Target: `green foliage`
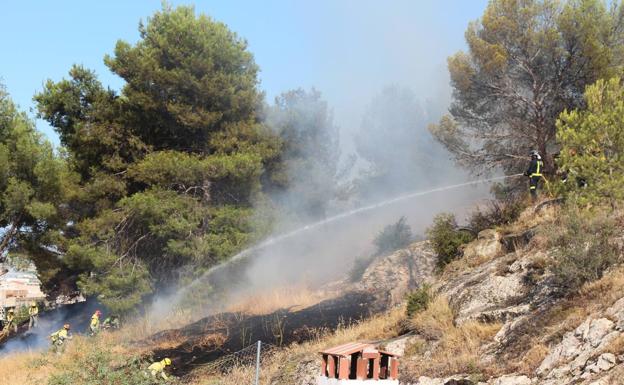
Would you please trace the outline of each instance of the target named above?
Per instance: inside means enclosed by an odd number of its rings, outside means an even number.
[[[412,292],[407,295],[407,302],[406,313],[408,317],[410,317],[415,314],[422,311],[426,310],[433,297],[431,292],[431,288],[428,284],[423,284],[420,288]]]
[[[563,189],[573,197],[578,198],[581,204],[607,202],[612,204],[624,198],[624,191],[622,187],[624,179],[624,89],[618,76],[609,80],[600,80],[587,88],[585,95],[587,106],[586,110],[563,111],[557,124],[558,132],[558,139],[561,143],[562,147],[560,159],[562,169],[569,173],[569,181]],[[582,178],[586,180],[588,188],[579,189],[575,182],[575,178]]]
[[[405,217],[401,217],[396,223],[385,226],[383,230],[378,233],[373,242],[376,247],[375,255],[380,255],[384,253],[396,250],[408,246],[413,239],[413,235]]]
[[[15,308],[15,321],[17,325],[21,325],[29,320],[28,307],[24,306],[20,306],[20,307]]]
[[[71,385],[75,384],[94,385],[150,385],[156,382],[146,370],[148,364],[141,361],[134,357],[129,357],[125,355],[121,357],[116,356],[113,352],[102,349],[95,344],[91,344],[82,351],[77,360],[65,366],[61,367],[62,371],[60,373],[52,375],[47,382],[48,385]]]
[[[133,113],[132,120],[142,141],[158,150],[164,148],[195,152],[206,152],[210,147],[215,133],[229,130],[240,124],[253,124],[256,109],[261,96],[256,87],[258,83],[257,75],[258,69],[245,41],[229,30],[225,24],[213,20],[204,14],[197,16],[193,7],[181,6],[174,9],[165,3],[162,11],[156,13],[139,26],[140,40],[134,45],[121,41],[117,42],[113,56],[106,56],[105,63],[112,71],[127,82],[123,92]]]
[[[53,261],[48,264],[58,269],[60,264],[57,257],[44,246],[53,246],[59,232],[66,227],[67,222],[70,218],[63,204],[67,198],[71,196],[76,177],[71,173],[64,158],[54,153],[52,146],[34,129],[34,124],[25,113],[20,112],[0,84],[0,228],[4,229],[0,238],[0,260],[9,252],[29,256],[41,268],[44,260]],[[57,274],[42,276],[45,284],[51,284]]]
[[[428,228],[426,232],[428,239],[432,242],[433,248],[437,255],[437,265],[441,268],[456,258],[459,254],[460,246],[469,242],[474,239],[473,235],[467,232],[458,230],[456,220],[454,214],[445,213],[441,213],[434,218],[432,226]]]
[[[375,252],[371,255],[358,257],[354,260],[354,264],[349,272],[349,277],[352,282],[358,281],[366,270],[375,259],[379,256],[408,246],[413,239],[413,235],[405,217],[401,217],[396,223],[385,226],[377,235],[373,242],[376,248]]]
[[[40,115],[56,129],[69,153],[70,162],[81,178],[69,205],[76,217],[61,246],[66,255],[64,261],[79,278],[79,287],[87,293],[99,296],[100,300],[116,312],[128,311],[156,288],[176,282],[182,273],[196,275],[240,250],[252,239],[252,203],[262,199],[262,183],[267,165],[277,159],[281,141],[257,120],[262,95],[257,89],[257,67],[245,42],[223,24],[202,15],[196,16],[193,7],[171,7],[165,4],[161,12],[157,12],[138,28],[142,38],[135,44],[119,41],[113,55],[105,57],[106,65],[126,82],[121,94],[104,88],[93,72],[76,65],[71,69],[69,78],[58,82],[48,81],[41,93],[35,96]],[[16,181],[9,184],[13,204],[40,216],[53,215],[50,205],[25,204],[32,192]]]
[[[554,251],[553,255],[554,259],[550,267],[554,276],[554,283],[565,293],[575,292],[585,283],[601,278],[606,269],[622,261],[620,251],[615,239],[620,233],[616,220],[607,213],[603,212],[593,213],[589,211],[582,211],[573,207],[568,207],[557,219],[555,223],[546,231]]]
[[[498,226],[511,224],[518,218],[525,206],[524,202],[519,199],[515,200],[510,200],[500,201],[494,200],[489,202],[485,208],[479,207],[471,213],[469,220],[469,227],[476,233],[486,229],[494,228]]]
[[[452,151],[459,162],[478,171],[490,168],[501,168],[510,173],[520,172],[526,165],[528,151],[533,148],[538,149],[544,158],[546,171],[553,171],[556,134],[555,123],[560,113],[566,109],[582,108],[585,101],[580,97],[586,86],[601,78],[613,76],[622,66],[622,38],[624,33],[621,2],[608,2],[601,0],[576,0],[572,1],[532,0],[523,1],[493,0],[488,5],[482,17],[469,25],[465,34],[469,52],[459,52],[447,59],[454,96],[449,115],[431,127],[433,134]],[[475,137],[479,144],[475,146]]]

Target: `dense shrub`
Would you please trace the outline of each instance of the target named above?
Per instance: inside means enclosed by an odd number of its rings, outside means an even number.
[[[405,217],[401,217],[396,223],[387,226],[380,232],[378,234],[374,240],[374,243],[376,247],[376,254],[380,255],[386,252],[397,250],[409,245],[413,238],[410,226],[408,225]]]
[[[426,232],[427,236],[432,243],[434,250],[437,255],[437,261],[438,267],[443,267],[458,256],[460,246],[473,240],[475,236],[467,232],[458,230],[456,220],[454,214],[445,213],[441,213],[434,218],[432,226],[428,228]]]
[[[573,292],[579,289],[584,283],[593,281],[601,278],[605,270],[611,266],[621,261],[620,249],[614,241],[617,229],[617,222],[606,213],[592,214],[586,211],[581,212],[576,209],[567,209],[551,227],[547,230],[551,245],[554,249],[553,254],[554,258],[550,267],[553,273],[555,284],[565,293]]]
[[[557,140],[562,146],[559,159],[560,169],[566,171],[570,180],[560,186],[567,197],[577,199],[580,204],[608,203],[612,205],[618,204],[624,197],[622,186],[624,182],[624,135],[622,135],[624,124],[623,104],[624,100],[624,85],[620,77],[615,77],[608,80],[600,79],[594,84],[587,87],[584,96],[586,107],[562,112],[556,124],[557,130]],[[590,188],[578,188],[586,184]]]
[[[507,200],[494,200],[489,202],[487,206],[483,208],[479,208],[471,214],[469,221],[469,227],[477,233],[483,230],[498,226],[511,224],[518,218],[525,206],[524,202],[519,199],[509,199]]]
[[[415,314],[421,311],[426,310],[432,298],[430,285],[424,284],[418,289],[408,294],[407,299],[407,306],[406,311],[408,318]]]

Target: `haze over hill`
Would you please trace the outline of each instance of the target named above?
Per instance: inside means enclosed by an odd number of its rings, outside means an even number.
[[[252,351],[255,338],[273,346],[265,354],[262,384],[311,384],[318,371],[315,354],[324,346],[364,339],[404,353],[400,380],[407,385],[535,385],[604,385],[619,377],[624,353],[621,332],[622,209],[624,174],[624,3],[601,0],[492,0],[488,2],[351,2],[346,0],[314,3],[268,2],[187,5],[164,3],[158,9],[138,2],[89,5],[46,4],[34,10],[14,3],[0,18],[12,56],[0,64],[8,86],[0,85],[0,260],[33,262],[46,300],[6,309],[0,344],[12,352],[0,361],[0,377],[19,383],[62,385],[81,383],[146,385],[170,372],[182,383],[219,385],[250,383],[252,365],[237,358]],[[38,50],[27,34],[39,25],[25,23],[24,12],[52,17],[59,28],[37,34]],[[72,296],[88,298],[85,304],[52,312],[53,304]],[[111,329],[102,331],[100,319],[102,309]],[[34,352],[50,343],[56,354]],[[10,292],[19,306],[28,296]],[[136,31],[127,33],[128,15]],[[57,134],[50,143],[43,130]]]

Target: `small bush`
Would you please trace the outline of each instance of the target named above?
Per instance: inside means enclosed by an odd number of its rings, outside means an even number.
[[[431,294],[431,290],[430,285],[424,284],[417,290],[413,292],[408,294],[407,299],[407,304],[406,311],[408,318],[415,314],[421,311],[426,310],[432,298]]]
[[[426,233],[433,246],[434,250],[437,255],[437,261],[438,267],[442,268],[458,256],[460,246],[474,239],[473,235],[465,231],[461,231],[457,230],[457,223],[454,215],[447,213],[437,214],[433,221],[433,225],[427,229]]]
[[[515,200],[506,200],[502,201],[498,200],[490,201],[487,207],[483,209],[478,209],[472,213],[469,222],[469,227],[477,233],[483,230],[492,228],[503,225],[509,225],[517,220],[525,206],[522,200],[517,199]]]
[[[396,223],[387,226],[380,232],[378,234],[374,240],[374,243],[376,247],[376,255],[380,255],[387,252],[397,250],[405,247],[409,245],[413,238],[410,226],[408,225],[405,217],[401,217]]]
[[[615,220],[604,213],[592,214],[586,211],[582,213],[576,209],[569,209],[560,216],[559,220],[549,228],[550,242],[555,251],[551,269],[554,275],[555,284],[566,293],[577,291],[584,283],[594,281],[602,277],[604,271],[615,264],[620,262],[621,258],[618,246],[614,242],[618,225]]]
[[[354,260],[354,264],[349,272],[349,278],[351,282],[356,282],[361,279],[363,275],[366,270],[370,265],[374,259],[374,255],[370,257],[358,257]]]
[[[354,264],[349,273],[349,277],[352,283],[358,281],[376,257],[408,246],[414,240],[410,227],[406,222],[406,217],[402,217],[395,223],[384,227],[375,238],[373,242],[376,247],[376,250],[373,255],[358,257],[355,259]]]

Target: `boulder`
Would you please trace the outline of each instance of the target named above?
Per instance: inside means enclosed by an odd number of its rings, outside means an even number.
[[[529,377],[523,375],[519,376],[511,375],[507,375],[498,378],[493,381],[491,385],[530,385],[533,383]]]
[[[616,357],[610,353],[601,354],[596,362],[591,362],[591,358],[595,356],[620,334],[614,330],[615,323],[606,318],[593,319],[589,317],[573,331],[565,334],[560,344],[554,347],[548,355],[542,362],[536,371],[538,375],[545,376],[549,379],[558,378],[564,378],[569,375],[587,378],[592,374],[607,370],[614,366],[616,362]]]
[[[501,238],[500,234],[496,231],[491,229],[487,229],[480,232],[479,233],[476,240],[466,245],[463,250],[464,257],[468,259],[472,259],[479,258],[477,259],[489,260],[503,253],[503,244],[500,242]]]
[[[407,335],[393,340],[385,344],[384,350],[398,355],[403,356],[407,347],[417,338],[411,335]]]
[[[599,372],[600,371],[605,371],[609,370],[613,367],[615,366],[617,360],[616,359],[615,355],[611,353],[603,353],[598,359],[595,365]]]
[[[414,385],[444,385],[444,379],[436,378],[432,378],[424,376],[421,376]]]
[[[373,307],[377,310],[382,311],[402,303],[407,293],[417,288],[433,276],[436,266],[435,253],[432,249],[430,242],[425,241],[412,244],[406,249],[398,251],[392,254],[375,259],[365,271],[360,281],[353,285],[353,290],[371,293],[376,297]]]
[[[584,341],[588,342],[594,348],[598,347],[601,343],[604,337],[612,331],[615,326],[613,322],[605,318],[601,318],[590,322],[589,327],[583,337]]]
[[[616,329],[620,331],[624,331],[624,297],[616,301],[608,310],[607,308],[606,314],[616,321]]]
[[[501,239],[501,243],[504,247],[507,252],[514,252],[521,249],[525,247],[535,235],[535,229],[533,228],[520,233],[506,235]]]
[[[469,320],[492,321],[506,321],[517,317],[529,310],[528,306],[523,307],[519,300],[526,298],[526,288],[524,282],[525,271],[521,271],[503,276],[497,274],[500,260],[493,260],[476,268],[469,273],[461,275],[449,281],[437,290],[442,293],[450,299],[451,304],[457,311],[456,323],[461,324]]]

